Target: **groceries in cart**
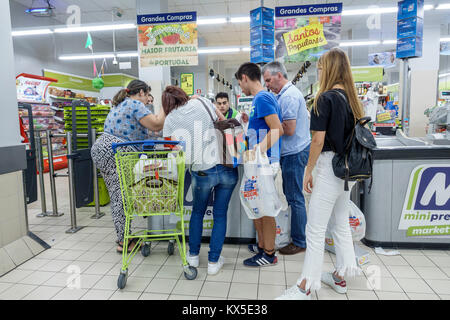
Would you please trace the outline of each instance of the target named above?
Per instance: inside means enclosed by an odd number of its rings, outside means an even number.
[[[134,206],[137,213],[156,212],[175,212],[177,209],[177,195],[178,187],[177,162],[174,154],[169,153],[165,159],[154,157],[149,159],[146,154],[141,155],[139,160],[134,167],[134,183],[131,189],[134,200]]]

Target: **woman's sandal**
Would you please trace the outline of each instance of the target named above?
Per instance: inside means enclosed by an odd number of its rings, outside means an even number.
[[[129,240],[127,253],[133,252],[131,251],[134,249],[134,245],[131,249],[130,247],[130,244],[133,243],[135,243],[136,246],[136,244],[139,239],[140,238],[132,238]],[[116,251],[119,253],[123,253],[123,244],[120,244],[120,242],[118,242],[118,246],[122,248],[122,250],[117,249]]]

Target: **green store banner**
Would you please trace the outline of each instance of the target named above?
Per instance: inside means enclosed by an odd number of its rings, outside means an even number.
[[[104,81],[104,86],[107,87],[122,87],[126,88],[129,83],[133,80],[138,79],[136,78],[122,74],[104,74],[102,78]]]
[[[308,61],[317,61],[323,53],[339,45],[341,29],[342,28],[341,15],[343,6],[342,3],[331,3],[329,4],[306,5],[281,7],[275,7],[275,60],[287,63],[298,63]]]
[[[138,26],[138,47],[141,68],[160,66],[183,66],[198,65],[198,36],[196,18],[196,12],[181,12],[179,13],[170,13],[146,15],[139,15],[137,20]]]
[[[354,82],[379,82],[383,81],[383,74],[384,70],[383,67],[352,67],[351,69],[353,74]]]
[[[92,85],[92,79],[85,77],[78,76],[46,70],[44,70],[44,76],[47,77],[53,78],[58,80],[57,84],[54,85],[59,88],[63,88],[68,89],[88,91],[95,92],[100,92],[100,89],[95,89]]]

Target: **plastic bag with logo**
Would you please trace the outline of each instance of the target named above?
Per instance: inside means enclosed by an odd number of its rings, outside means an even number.
[[[259,146],[256,147],[254,159],[245,159],[244,168],[244,173],[240,189],[240,197],[241,203],[249,219],[258,219],[264,216],[276,217],[280,213],[282,205],[277,192],[272,171],[267,154],[262,154]]]
[[[365,234],[366,226],[365,218],[363,214],[353,201],[349,200],[349,223],[351,231],[353,241],[359,241],[364,238]],[[331,227],[330,222],[327,227],[326,234],[326,239],[332,239],[331,232],[330,233]]]
[[[156,179],[163,178],[176,181],[178,180],[177,166],[177,162],[175,156],[171,153],[169,153],[167,159],[148,159],[148,156],[144,154],[140,156],[140,160],[136,164],[134,168],[134,178],[136,184],[143,179],[149,177],[156,177]]]
[[[288,245],[291,241],[290,240],[291,215],[291,211],[290,207],[285,210],[283,210],[275,217],[276,223],[276,232],[275,245],[275,249],[279,249],[284,247]]]

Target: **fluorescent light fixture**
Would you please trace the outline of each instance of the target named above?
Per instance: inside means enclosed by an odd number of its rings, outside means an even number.
[[[85,32],[106,31],[111,30],[115,30],[132,29],[137,28],[135,24],[128,23],[130,24],[122,24],[100,25],[95,25],[78,27],[74,27],[56,28],[54,31],[57,33],[68,33]]]
[[[450,73],[444,73],[446,74],[441,74],[440,73],[439,78],[443,78],[449,76],[450,76]]]
[[[439,4],[436,8],[437,10],[441,10],[450,9],[450,3],[446,3],[444,4]]]
[[[128,53],[118,53],[117,56],[118,58],[131,57],[138,57],[138,52],[130,52]]]
[[[446,37],[448,38],[442,38],[441,37],[440,42],[450,42],[450,37]]]
[[[198,19],[197,20],[197,25],[202,25],[219,24],[223,24],[227,23],[227,19],[225,18],[218,18],[204,19],[200,18]]]
[[[384,45],[396,44],[397,42],[397,40],[383,40],[382,43]]]
[[[37,29],[33,30],[22,30],[12,31],[12,36],[20,36],[35,35],[46,34],[50,34],[54,32],[49,29]]]
[[[373,7],[375,8],[361,9],[342,10],[342,16],[363,15],[381,14],[386,13],[397,13],[398,11],[398,7],[391,7],[377,8]]]
[[[87,60],[95,58],[95,59],[114,58],[114,54],[112,53],[100,53],[102,54],[97,54],[91,55],[93,54],[72,55],[65,55],[59,56],[59,60]]]
[[[30,8],[25,10],[26,13],[47,13],[52,9],[48,7],[44,8]]]
[[[382,42],[378,41],[350,41],[346,42],[342,42],[338,45],[342,47],[359,46],[365,46],[374,45],[378,45]]]
[[[431,4],[425,4],[424,6],[424,10],[427,11],[431,10],[435,8],[435,6]]]
[[[231,53],[238,52],[242,49],[235,47],[223,47],[223,48],[199,49],[198,48],[198,52],[199,54],[216,53]]]
[[[248,16],[244,16],[242,17],[236,17],[230,18],[230,22],[233,23],[241,23],[250,22],[250,17]]]
[[[249,47],[245,47],[240,49],[244,52],[248,52],[252,49]]]

